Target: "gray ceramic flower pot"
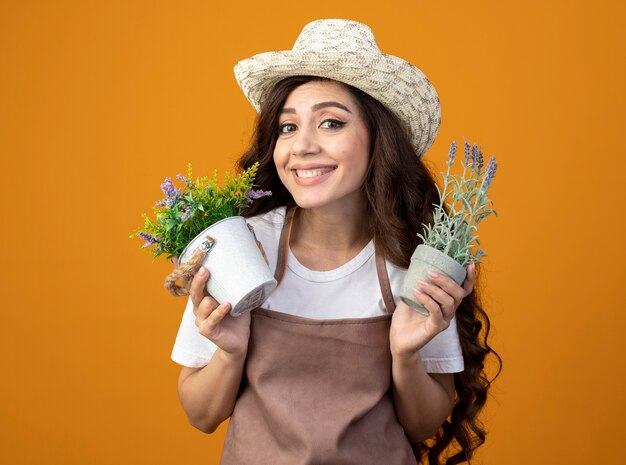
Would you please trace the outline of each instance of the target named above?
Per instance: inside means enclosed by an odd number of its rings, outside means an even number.
[[[455,260],[444,253],[432,247],[424,245],[419,245],[412,256],[410,265],[401,288],[400,295],[401,300],[410,307],[422,314],[428,316],[429,312],[421,303],[417,301],[413,291],[414,288],[419,288],[419,280],[421,279],[427,282],[431,282],[428,276],[428,272],[431,271],[448,276],[460,285],[462,284],[466,276],[466,269]]]

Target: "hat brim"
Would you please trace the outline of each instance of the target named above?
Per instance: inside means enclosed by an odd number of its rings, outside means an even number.
[[[317,76],[336,80],[353,86],[367,93],[390,109],[403,123],[419,156],[423,155],[433,143],[439,129],[441,117],[439,98],[434,88],[426,76],[416,67],[403,59],[390,55],[380,53],[344,52],[339,53],[315,51],[280,51],[259,54],[238,63],[235,67],[235,76],[245,96],[258,112],[269,92],[279,81],[290,76],[303,75]]]

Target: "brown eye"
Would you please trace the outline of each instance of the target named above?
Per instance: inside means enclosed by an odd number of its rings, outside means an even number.
[[[296,130],[296,126],[295,125],[291,123],[286,123],[288,124],[283,124],[278,127],[279,134],[284,134],[292,132]]]
[[[341,121],[334,119],[327,119],[321,123],[320,127],[326,129],[337,129],[342,127],[345,123]]]

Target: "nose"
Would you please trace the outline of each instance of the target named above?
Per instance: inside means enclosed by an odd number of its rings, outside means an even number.
[[[319,152],[320,148],[319,141],[315,129],[307,125],[302,125],[295,133],[292,138],[292,143],[291,150],[294,155],[303,156],[314,154]]]

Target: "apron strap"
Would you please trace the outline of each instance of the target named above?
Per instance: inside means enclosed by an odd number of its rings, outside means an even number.
[[[396,306],[394,301],[387,270],[385,258],[383,253],[379,252],[379,248],[375,246],[375,253],[377,273],[383,299],[388,314],[392,314],[394,311]]]
[[[277,287],[280,285],[285,273],[287,266],[289,241],[293,223],[293,219],[297,207],[287,207],[287,208],[278,246],[278,254],[276,267],[274,277],[277,282]]]
[[[278,246],[278,252],[277,263],[274,276],[277,282],[277,287],[280,285],[285,273],[287,266],[289,241],[291,234],[294,216],[298,206],[291,206],[287,208]],[[378,279],[383,299],[388,314],[392,314],[396,306],[393,298],[384,255],[379,248],[375,247],[375,256]]]

